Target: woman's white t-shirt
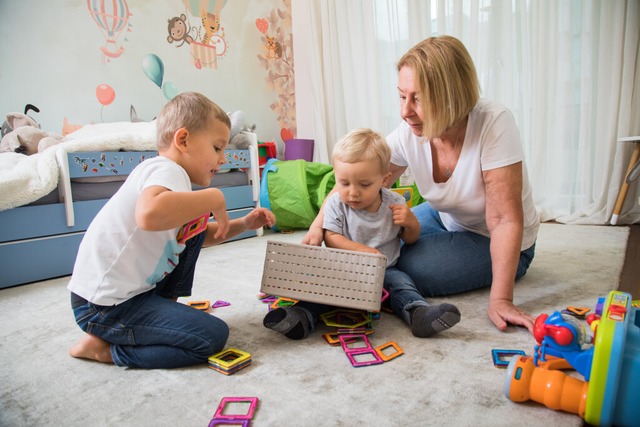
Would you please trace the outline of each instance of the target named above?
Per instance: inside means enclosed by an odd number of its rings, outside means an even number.
[[[539,216],[533,202],[532,193],[518,129],[512,113],[499,103],[482,99],[469,114],[465,138],[457,164],[452,174],[446,182],[436,183],[433,178],[433,163],[429,141],[424,138],[415,136],[406,122],[402,122],[386,139],[392,151],[391,163],[401,167],[408,167],[422,196],[440,215],[442,221],[448,231],[470,231],[490,238],[486,220],[486,195],[482,172],[522,162],[523,178],[522,196],[524,215],[524,230],[521,250],[527,249],[535,242],[539,225]]]
[[[116,305],[153,288],[163,277],[174,269],[185,246],[176,242],[179,228],[162,231],[145,231],[138,227],[135,220],[135,206],[141,192],[151,186],[159,186],[178,192],[192,191],[191,182],[185,170],[175,162],[164,157],[160,156],[144,161],[134,169],[127,179],[96,216],[88,228],[81,243],[68,289],[76,294],[97,305]]]

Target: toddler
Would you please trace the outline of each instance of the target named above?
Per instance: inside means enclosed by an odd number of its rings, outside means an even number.
[[[387,269],[385,273],[384,286],[389,291],[391,308],[411,327],[412,334],[417,337],[429,337],[453,326],[460,321],[460,312],[452,304],[429,305],[423,298],[408,275],[394,267],[400,254],[401,242],[412,244],[418,240],[421,226],[402,196],[388,189],[389,181],[390,150],[383,136],[369,129],[356,129],[343,137],[335,146],[333,152],[333,161],[336,186],[323,205],[323,220],[324,240],[327,247],[382,254],[387,257]],[[266,327],[277,331],[292,339],[302,339],[312,332],[320,314],[334,308],[329,306],[300,301],[295,306],[279,308],[268,313],[263,322]]]

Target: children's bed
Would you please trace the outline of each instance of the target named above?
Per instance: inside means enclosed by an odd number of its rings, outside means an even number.
[[[8,287],[70,274],[84,233],[96,214],[120,186],[136,165],[148,158],[156,156],[155,145],[155,123],[124,123],[91,125],[73,133],[60,144],[30,157],[14,153],[0,153],[0,288]],[[257,139],[253,133],[249,135],[255,143],[245,150],[226,150],[227,162],[209,185],[222,189],[230,218],[241,217],[258,205],[259,179]],[[242,233],[235,240],[262,234],[260,230]]]

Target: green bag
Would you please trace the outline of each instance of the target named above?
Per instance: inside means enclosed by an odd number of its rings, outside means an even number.
[[[301,160],[278,161],[271,158],[264,166],[262,177],[260,195],[260,206],[270,209],[276,217],[276,225],[272,228],[276,230],[307,229],[316,217],[326,197],[336,184],[332,165]]]

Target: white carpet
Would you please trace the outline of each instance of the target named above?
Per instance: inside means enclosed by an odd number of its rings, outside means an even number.
[[[303,233],[283,235],[267,232],[265,236],[205,249],[199,262],[193,299],[225,300],[232,305],[210,311],[230,324],[231,333],[228,345],[251,353],[252,365],[229,377],[202,366],[173,370],[132,370],[71,358],[66,351],[83,334],[75,324],[65,289],[68,277],[0,290],[0,425],[5,426],[112,426],[207,426],[223,396],[259,397],[259,403],[252,426],[356,426],[447,425],[464,426],[567,425],[582,426],[582,420],[576,415],[552,411],[536,403],[516,404],[503,397],[504,370],[493,367],[491,349],[523,349],[530,355],[535,341],[526,330],[511,327],[505,334],[496,330],[485,315],[488,289],[439,300],[457,304],[463,317],[457,326],[431,339],[416,339],[399,319],[385,313],[374,325],[376,332],[369,338],[375,346],[394,340],[406,353],[382,365],[353,368],[341,348],[329,346],[320,335],[330,329],[323,326],[310,339],[294,342],[261,326],[267,307],[257,299],[267,239],[299,242]],[[516,302],[535,315],[570,306],[594,306],[598,297],[617,287],[628,234],[627,227],[586,226],[542,224],[535,258],[528,274],[516,285]]]

